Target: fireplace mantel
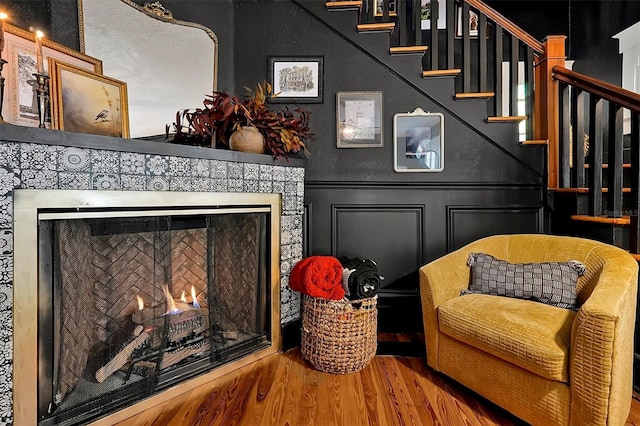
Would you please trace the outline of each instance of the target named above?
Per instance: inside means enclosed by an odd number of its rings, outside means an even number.
[[[278,161],[267,155],[247,154],[224,150],[179,145],[146,140],[125,139],[17,126],[0,123],[0,337],[3,343],[0,360],[0,425],[14,423],[13,400],[13,342],[14,338],[13,303],[13,269],[14,265],[13,234],[13,191],[17,188],[71,190],[151,191],[276,193],[282,195],[282,211],[280,233],[280,324],[285,325],[300,318],[300,296],[288,288],[288,279],[291,268],[303,255],[303,212],[305,159]]]

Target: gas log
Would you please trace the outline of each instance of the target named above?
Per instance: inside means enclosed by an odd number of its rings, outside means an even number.
[[[192,355],[210,350],[208,307],[195,307],[184,302],[174,300],[174,308],[173,313],[168,313],[164,305],[158,305],[133,312],[130,320],[136,325],[130,336],[111,359],[95,373],[95,378],[100,384],[113,373],[128,365],[127,379],[133,369],[140,370],[148,370],[152,367],[161,370],[169,367]]]

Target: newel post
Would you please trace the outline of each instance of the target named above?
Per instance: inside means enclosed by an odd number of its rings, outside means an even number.
[[[566,35],[546,36],[544,43],[544,53],[538,57],[534,64],[535,69],[534,112],[534,138],[540,140],[548,139],[548,188],[557,188],[559,184],[558,176],[559,156],[559,97],[558,82],[552,78],[552,72],[554,65],[565,66],[565,43]]]

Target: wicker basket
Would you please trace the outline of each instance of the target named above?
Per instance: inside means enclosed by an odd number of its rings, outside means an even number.
[[[346,374],[359,371],[366,367],[375,355],[377,346],[377,297],[352,301],[341,301],[329,300],[303,295],[301,352],[303,358],[310,362],[315,368],[321,371],[336,374]]]

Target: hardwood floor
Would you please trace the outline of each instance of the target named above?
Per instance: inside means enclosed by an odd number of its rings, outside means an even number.
[[[296,426],[319,425],[323,426],[394,425],[502,425],[524,425],[521,421],[453,381],[429,369],[422,356],[377,356],[362,372],[346,375],[335,375],[317,371],[301,358],[299,348],[276,354],[155,407],[119,423],[118,426],[161,425],[285,425]],[[634,399],[627,425],[640,425],[640,402]]]

